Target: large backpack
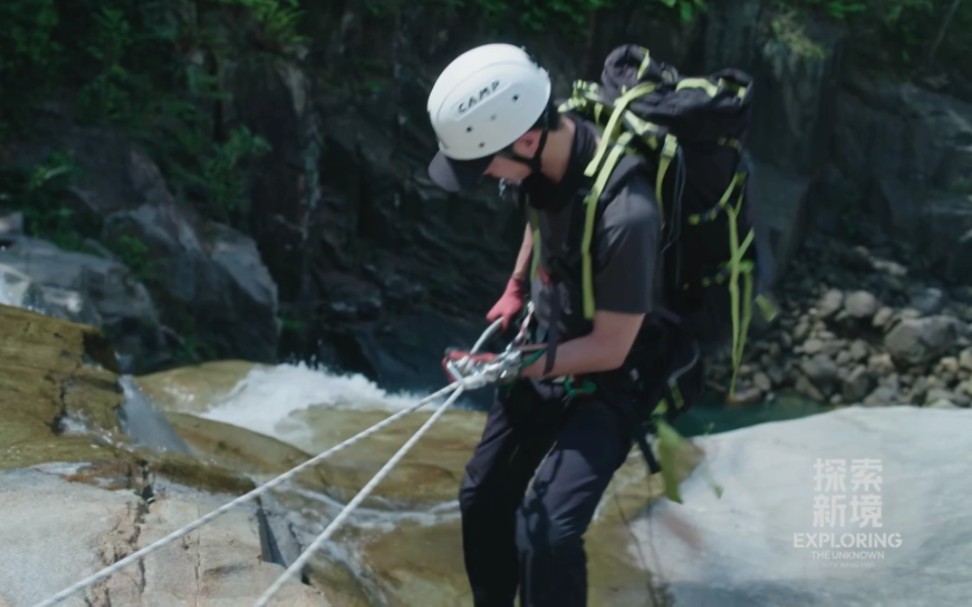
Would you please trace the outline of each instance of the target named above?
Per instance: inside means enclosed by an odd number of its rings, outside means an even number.
[[[745,159],[743,143],[749,126],[752,95],[752,79],[740,70],[726,69],[704,77],[681,77],[674,67],[653,60],[647,48],[626,44],[613,50],[605,60],[601,82],[576,81],[571,96],[560,106],[560,112],[573,112],[595,123],[602,131],[602,139],[584,174],[594,182],[584,201],[583,233],[579,243],[584,316],[592,321],[595,309],[591,247],[595,225],[607,198],[605,191],[614,184],[624,157],[634,155],[643,160],[654,180],[655,192],[663,222],[663,248],[667,307],[686,324],[705,347],[731,344],[732,378],[729,390],[733,393],[751,319],[753,302],[767,320],[776,315],[772,303],[760,290],[767,280],[756,275],[760,269],[748,201],[749,172]]]

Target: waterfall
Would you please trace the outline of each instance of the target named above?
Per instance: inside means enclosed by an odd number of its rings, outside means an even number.
[[[159,450],[186,453],[190,452],[189,448],[168,422],[162,412],[156,408],[134,383],[130,376],[123,376],[118,379],[124,391],[124,400],[119,416],[123,430],[135,441],[147,447]]]

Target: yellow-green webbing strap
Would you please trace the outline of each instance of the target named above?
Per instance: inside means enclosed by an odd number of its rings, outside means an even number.
[[[603,104],[599,94],[599,87],[596,83],[580,80],[574,82],[571,96],[558,107],[559,112],[569,112],[578,109],[584,110],[589,105],[599,106]]]
[[[584,199],[585,211],[585,220],[583,237],[581,245],[582,269],[582,290],[584,315],[587,320],[593,320],[595,311],[592,262],[590,249],[592,242],[598,202],[618,161],[633,137],[632,133],[624,132],[614,145],[604,165],[598,174],[590,191]]]
[[[598,170],[611,143],[617,138],[617,134],[622,123],[622,118],[629,103],[641,96],[650,93],[656,86],[652,83],[643,83],[634,87],[618,97],[614,103],[614,109],[602,135],[597,151],[585,171],[585,176],[593,177]]]
[[[768,322],[770,322],[774,320],[778,314],[778,308],[769,298],[762,294],[758,294],[755,299],[755,302],[760,311],[762,317]]]
[[[528,218],[531,230],[532,240],[532,245],[533,253],[531,263],[531,279],[536,279],[541,257],[541,238],[539,224],[539,214],[537,210],[532,207],[528,209]]]
[[[670,134],[665,137],[663,146],[661,151],[656,181],[656,200],[659,210],[662,225],[664,225],[664,219],[665,217],[663,199],[663,183],[672,161],[677,152],[678,146],[678,142],[677,138]]]
[[[698,88],[703,90],[711,97],[715,97],[718,92],[718,86],[704,78],[686,78],[681,80],[680,80],[676,86],[676,91],[677,91],[687,88]]]
[[[664,492],[665,496],[672,501],[679,503],[684,503],[679,491],[678,474],[678,455],[688,445],[687,440],[678,433],[675,429],[659,416],[655,416],[654,421],[656,427],[658,443],[658,461],[665,487]],[[723,487],[716,482],[704,461],[701,465],[701,469],[707,480],[717,497],[721,498],[723,491]]]
[[[679,490],[677,471],[677,457],[686,440],[662,418],[655,419],[658,439],[658,458],[662,476],[665,486],[665,495],[669,500],[679,503],[683,503]]]
[[[686,221],[691,225],[698,225],[703,222],[714,218],[717,208],[720,207],[727,211],[731,210],[731,205],[728,204],[729,200],[737,185],[742,186],[742,182],[745,178],[745,173],[737,173],[724,192],[717,205],[707,212],[689,215]]]
[[[644,47],[638,47],[644,51],[644,57],[640,65],[636,75],[636,79],[641,79],[645,71],[650,67],[651,61],[650,53],[648,49]]]
[[[638,118],[633,112],[628,111],[622,116],[628,130],[631,131],[638,137],[653,151],[659,149],[659,138],[664,136],[661,127],[653,123]]]
[[[741,362],[746,335],[751,317],[752,279],[753,263],[742,258],[755,237],[752,228],[740,244],[737,229],[737,221],[744,198],[746,173],[737,173],[729,187],[730,191],[735,187],[739,187],[736,206],[728,204],[724,207],[727,213],[730,244],[730,258],[728,264],[730,273],[728,289],[730,294],[732,338],[732,365],[733,371],[729,391],[729,395],[733,395],[738,372]],[[742,303],[740,302],[739,283],[740,274],[744,275],[744,290]],[[724,194],[723,199],[728,198]]]

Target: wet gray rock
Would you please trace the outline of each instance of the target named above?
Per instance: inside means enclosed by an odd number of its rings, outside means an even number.
[[[960,368],[968,371],[972,371],[972,348],[966,348],[960,353],[959,358],[959,362]]]
[[[826,384],[834,380],[837,376],[838,368],[834,361],[826,355],[818,354],[812,358],[801,363],[801,369],[806,376],[816,385]]]
[[[15,212],[5,213],[0,210],[0,236],[4,236],[13,235],[18,236],[24,234],[24,217],[22,212]]]
[[[960,320],[945,316],[933,316],[935,317],[903,320],[884,337],[884,345],[890,355],[898,362],[917,364],[929,362],[952,349],[961,332]]]
[[[859,362],[867,358],[869,351],[867,343],[861,339],[857,339],[852,342],[849,349],[849,354],[852,361]]]
[[[10,305],[30,309],[49,316],[86,324],[102,329],[110,336],[127,371],[132,360],[147,363],[155,362],[165,341],[160,329],[157,309],[145,285],[131,269],[117,260],[79,252],[63,250],[48,241],[21,236],[8,238],[6,246],[0,249],[0,300]]]
[[[871,293],[864,291],[856,291],[846,296],[844,301],[843,314],[852,319],[860,320],[871,319],[875,315],[879,308],[879,303],[876,297]]]
[[[818,316],[822,319],[827,319],[835,315],[842,307],[844,303],[844,296],[843,292],[837,289],[829,289],[822,297],[817,306],[818,310]]]
[[[823,349],[825,345],[823,341],[819,339],[815,338],[811,338],[804,343],[802,347],[803,353],[810,355],[814,355],[820,353]]]
[[[875,314],[872,321],[872,327],[885,329],[894,316],[894,311],[891,307],[883,306]]]
[[[896,390],[887,386],[880,386],[863,399],[863,404],[869,406],[889,406],[899,403],[899,396]]]
[[[909,307],[916,309],[924,316],[928,316],[940,313],[944,307],[946,300],[944,292],[940,289],[931,287],[913,290],[910,294],[910,298]]]
[[[224,225],[205,221],[189,208],[169,200],[159,204],[145,204],[133,210],[115,212],[106,219],[103,240],[110,242],[138,242],[143,249],[138,256],[146,272],[154,278],[157,293],[164,293],[168,304],[162,308],[175,318],[177,310],[193,319],[190,328],[198,334],[186,338],[200,337],[212,345],[217,355],[266,362],[276,359],[278,338],[278,294],[276,285],[252,239]]]
[[[233,496],[208,494],[176,484],[155,487],[155,499],[149,504],[133,491],[114,490],[64,479],[75,473],[76,465],[54,464],[0,473],[0,505],[5,513],[0,523],[0,605],[33,605],[128,554],[146,546],[229,501]],[[65,605],[129,605],[136,607],[155,605],[236,605],[253,603],[285,569],[261,560],[261,541],[255,508],[247,505],[233,510],[150,557],[119,572],[87,592],[80,592],[68,600]],[[297,607],[325,607],[331,604],[322,593],[291,578],[274,600]]]
[[[822,402],[826,399],[824,393],[817,387],[805,376],[799,373],[795,383],[795,389],[799,394],[818,402]]]
[[[935,388],[928,391],[925,397],[924,402],[926,406],[938,401],[945,400],[957,406],[964,407],[968,407],[971,402],[969,396],[949,390],[939,388]]]
[[[857,403],[862,401],[871,391],[874,385],[874,379],[865,366],[861,365],[853,369],[842,382],[841,389],[841,394],[844,402],[851,403]]]

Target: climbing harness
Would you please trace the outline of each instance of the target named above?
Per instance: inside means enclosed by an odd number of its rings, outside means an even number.
[[[264,606],[290,577],[300,570],[318,549],[350,514],[391,471],[434,423],[465,391],[477,389],[508,378],[513,371],[513,364],[521,364],[516,348],[524,339],[532,309],[531,305],[516,337],[494,361],[470,373],[464,374],[456,367],[457,379],[445,387],[338,444],[211,512],[70,586],[33,607],[50,607],[103,580],[127,566],[141,559],[210,522],[233,508],[253,499],[291,479],[302,471],[378,432],[397,420],[439,398],[449,395],[447,399],[343,509],[327,527],[267,590],[255,605]],[[498,319],[484,331],[470,352],[475,353],[500,328],[502,321]]]

